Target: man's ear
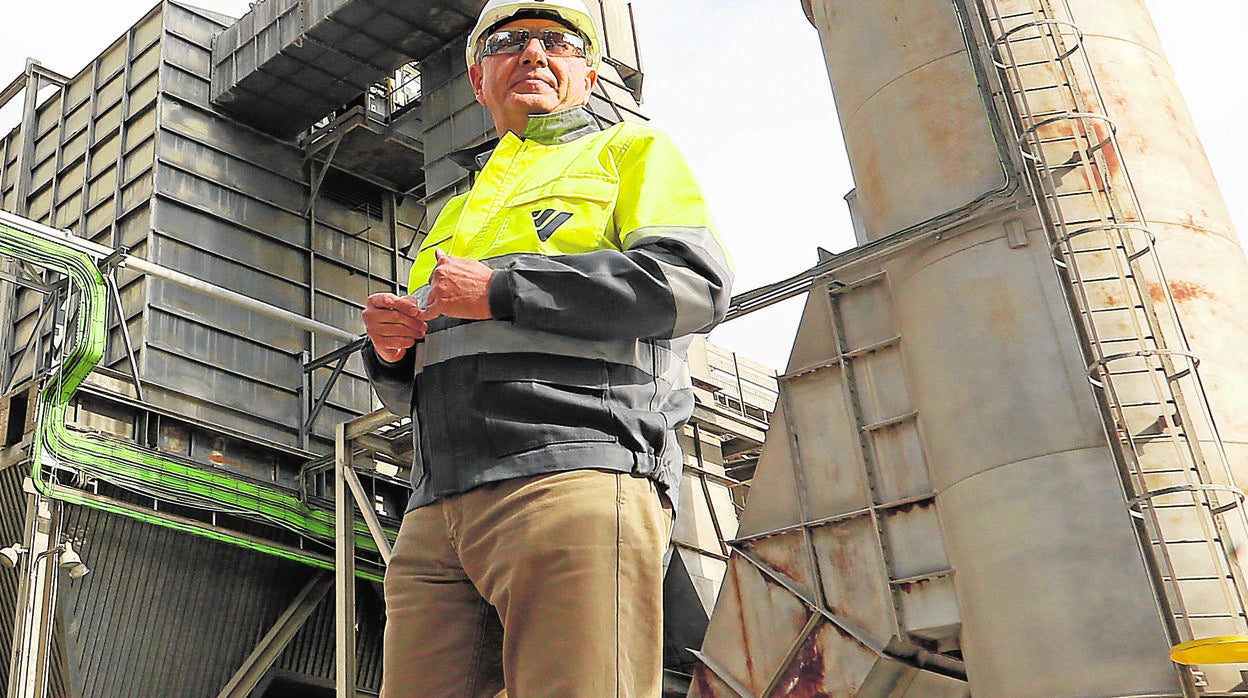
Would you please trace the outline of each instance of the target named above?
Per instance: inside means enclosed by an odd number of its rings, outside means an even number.
[[[595,69],[591,68],[587,71],[586,78],[586,85],[587,93],[591,93],[596,84],[597,72]]]
[[[470,65],[468,73],[475,97],[478,102],[484,105],[483,92],[483,72],[480,62]]]

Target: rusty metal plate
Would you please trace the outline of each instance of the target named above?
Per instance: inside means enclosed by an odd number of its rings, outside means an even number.
[[[870,516],[864,515],[851,519],[823,525],[811,529],[815,549],[817,564],[828,612],[845,620],[880,646],[885,645],[897,632],[895,613],[889,593],[888,575],[874,524]]]
[[[756,695],[761,694],[784,663],[812,613],[798,598],[739,555],[734,554],[707,632],[703,652],[734,679]]]
[[[798,437],[797,465],[802,496],[806,506],[804,513],[811,520],[855,512],[871,505],[871,496],[868,479],[862,465],[861,445],[855,428],[856,420],[849,411],[843,374],[839,366],[834,366],[784,381],[786,415]]]
[[[768,696],[791,698],[851,698],[856,697],[873,667],[880,659],[879,655],[833,624],[824,621],[800,648],[778,682]]]
[[[740,546],[750,555],[766,565],[766,567],[784,578],[809,599],[818,599],[818,585],[814,572],[812,553],[804,531],[797,530],[782,534],[745,542]]]

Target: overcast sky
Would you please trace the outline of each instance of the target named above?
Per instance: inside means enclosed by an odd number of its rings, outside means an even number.
[[[839,251],[851,246],[853,239],[843,196],[853,187],[816,31],[805,19],[798,0],[633,0],[645,73],[645,111],[681,145],[703,185],[721,231],[738,264],[738,293],[767,284],[805,270],[817,262],[816,247]],[[1248,62],[1241,44],[1248,35],[1248,3],[1244,0],[1147,0],[1242,240],[1248,233],[1248,153],[1243,125],[1248,108]],[[5,0],[3,29],[0,33],[0,87],[21,73],[27,56],[71,77],[155,4],[155,0]],[[787,362],[800,304],[799,299],[725,325],[713,332],[712,340],[779,369]],[[235,17],[247,12],[248,0],[199,0],[193,4]],[[14,105],[0,112],[0,128],[5,132],[14,124]]]

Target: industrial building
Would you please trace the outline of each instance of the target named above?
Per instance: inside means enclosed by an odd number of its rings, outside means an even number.
[[[1137,0],[801,0],[821,37],[856,187],[847,197],[858,245],[795,277],[735,297],[734,316],[805,295],[803,322],[782,376],[704,342],[691,355],[700,405],[685,434],[687,469],[665,585],[667,695],[904,698],[1248,695],[1248,580],[1235,553],[1248,543],[1242,483],[1248,476],[1248,267],[1147,13]],[[406,496],[409,424],[376,408],[358,359],[359,307],[370,292],[397,289],[439,206],[469,182],[450,154],[485,141],[493,127],[462,71],[463,37],[482,3],[475,0],[261,0],[240,20],[165,0],[73,77],[30,63],[0,100],[25,99],[22,123],[0,141],[1,323],[0,542],[14,568],[0,573],[0,671],[11,696],[369,696],[380,683],[381,577]],[[643,71],[627,2],[593,0],[606,29],[608,57],[591,108],[605,123],[642,118]]]
[[[3,455],[0,459],[0,535],[14,569],[0,571],[0,681],[12,696],[308,696],[376,694],[380,682],[381,574],[409,492],[410,424],[377,409],[360,362],[360,308],[370,292],[401,290],[416,250],[442,203],[468,185],[468,173],[448,156],[493,136],[490,115],[474,100],[463,65],[463,40],[481,4],[264,1],[239,20],[179,2],[160,2],[78,74],[66,77],[32,61],[0,96],[24,101],[21,123],[0,141],[0,251],[3,255]],[[688,470],[666,586],[669,685],[683,694],[722,577],[737,514],[776,399],[774,371],[701,342],[692,352],[699,406],[685,434]],[[641,75],[628,6],[611,1],[592,3],[608,28],[609,54],[591,108],[605,124],[637,118]]]
[[[859,246],[824,260],[799,282],[747,294],[748,304],[809,288],[803,319],[780,389],[780,399],[703,648],[693,696],[1035,697],[1241,695],[1248,691],[1244,571],[1234,552],[1245,544],[1246,419],[1248,269],[1225,207],[1143,3],[1117,0],[915,0],[853,3],[805,0],[803,7],[820,34],[856,187],[848,198]]]

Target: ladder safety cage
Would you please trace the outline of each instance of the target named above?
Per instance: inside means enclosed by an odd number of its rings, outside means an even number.
[[[1073,21],[1068,0],[980,0],[977,5],[1001,83],[1031,194],[1050,236],[1052,256],[1087,363],[1087,369],[1123,483],[1128,505],[1173,648],[1170,657],[1180,665],[1241,662],[1248,658],[1248,620],[1245,579],[1235,556],[1235,540],[1248,532],[1243,490],[1237,487],[1188,343],[1150,231],[1119,150],[1115,126],[1108,115],[1078,26]],[[1186,667],[1179,675],[1190,692],[1204,684],[1200,672]]]

